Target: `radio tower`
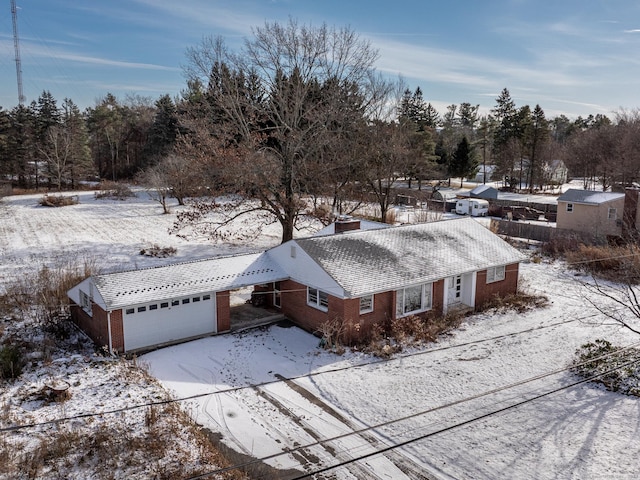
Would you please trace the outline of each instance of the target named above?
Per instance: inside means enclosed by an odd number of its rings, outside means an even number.
[[[17,77],[18,95],[18,99],[19,105],[23,105],[26,99],[23,92],[22,75],[18,33],[17,22],[17,9],[15,0],[11,0],[11,7],[13,27],[13,33],[15,56],[16,69]]]

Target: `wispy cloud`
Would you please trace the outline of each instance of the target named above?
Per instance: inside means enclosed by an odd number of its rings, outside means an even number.
[[[250,34],[252,27],[263,24],[266,19],[251,14],[248,10],[243,10],[240,5],[234,5],[233,9],[220,6],[220,2],[198,1],[192,1],[187,4],[170,0],[133,0],[136,4],[145,6],[147,8],[158,11],[174,19],[180,19],[213,29],[244,35]]]
[[[79,64],[105,66],[115,67],[127,69],[157,70],[162,71],[179,71],[180,68],[141,62],[132,62],[101,57],[72,52],[65,50],[42,47],[38,44],[30,43],[23,43],[24,58],[43,59],[49,59],[59,61],[67,61]]]

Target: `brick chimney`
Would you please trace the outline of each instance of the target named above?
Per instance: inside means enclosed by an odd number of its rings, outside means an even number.
[[[349,231],[360,230],[360,220],[347,216],[342,215],[337,218],[335,225],[335,233],[337,234]]]

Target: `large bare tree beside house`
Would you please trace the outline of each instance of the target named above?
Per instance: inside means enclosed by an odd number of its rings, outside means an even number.
[[[248,210],[257,208],[269,213],[282,225],[282,241],[291,240],[298,217],[306,206],[302,198],[319,188],[319,181],[326,172],[334,171],[336,165],[326,165],[323,160],[338,161],[326,152],[334,145],[337,138],[350,141],[356,131],[355,126],[384,100],[389,88],[374,75],[373,65],[378,55],[368,42],[361,39],[349,29],[304,26],[291,19],[287,24],[269,23],[255,30],[238,53],[229,51],[221,38],[206,38],[199,46],[188,49],[188,64],[186,71],[191,87],[202,88],[201,95],[189,95],[199,100],[194,106],[199,113],[190,117],[198,127],[190,129],[190,135],[197,137],[180,142],[186,153],[195,146],[207,155],[211,171],[215,173],[215,182],[211,186],[212,198],[217,193],[228,193],[231,186],[241,199],[255,199]],[[178,219],[178,227],[205,220],[206,215],[189,212]],[[214,206],[199,202],[196,207],[206,214]],[[206,118],[200,115],[204,109]]]

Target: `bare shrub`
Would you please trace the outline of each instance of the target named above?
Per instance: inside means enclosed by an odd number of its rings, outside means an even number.
[[[161,247],[157,244],[153,244],[152,246],[141,249],[140,255],[161,258],[165,258],[173,256],[177,253],[177,249],[174,247]]]
[[[51,195],[45,195],[40,199],[39,203],[41,206],[52,207],[59,207],[73,205],[78,204],[79,200],[78,196]]]
[[[98,191],[94,193],[96,199],[109,198],[119,200],[125,200],[128,198],[135,197],[135,194],[128,185],[122,183],[110,181],[104,181],[100,183]]]
[[[344,321],[341,317],[337,317],[332,320],[329,320],[321,324],[316,333],[321,337],[320,346],[326,349],[334,352],[340,354],[344,353],[345,349],[343,343],[347,329]]]
[[[13,342],[9,343],[7,341],[7,344],[0,346],[0,379],[14,379],[20,376],[25,365],[24,353],[21,348]]]
[[[413,219],[414,223],[427,223],[441,220],[443,217],[443,213],[440,211],[435,211],[422,208],[418,208],[414,210]]]
[[[579,248],[580,245],[583,245],[583,242],[573,236],[557,236],[552,238],[547,242],[542,245],[542,253],[555,258],[562,256],[567,252],[573,251]]]
[[[538,308],[542,308],[548,305],[548,298],[543,295],[537,295],[529,293],[520,288],[515,294],[495,295],[489,300],[477,308],[475,312],[488,311],[494,311],[497,313],[503,313],[509,311],[516,311],[520,314],[530,310]]]
[[[637,247],[632,245],[626,246],[594,246],[580,245],[576,249],[566,252],[565,256],[567,263],[576,269],[604,279],[633,284],[638,284],[640,281],[640,256]]]
[[[388,209],[385,215],[384,223],[390,224],[392,225],[396,223],[397,219],[397,211],[394,209]]]
[[[87,277],[97,273],[96,260],[89,258],[85,258],[82,263],[76,263],[76,259],[58,259],[51,265],[44,265],[30,273],[23,275],[7,286],[4,294],[0,298],[0,302],[11,310],[18,312],[25,318],[33,317],[36,321],[52,327],[57,327],[61,319],[69,318],[69,300],[67,296],[67,291]]]
[[[381,358],[389,358],[407,347],[416,346],[437,341],[437,337],[456,328],[463,322],[465,311],[451,311],[445,315],[433,314],[424,316],[412,315],[391,320],[385,328],[379,328],[361,348],[365,351]]]

